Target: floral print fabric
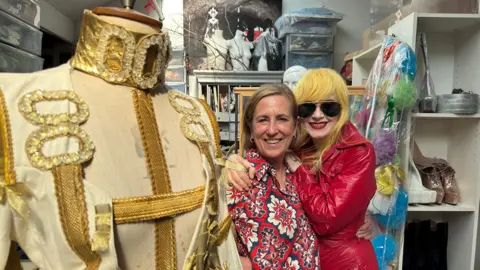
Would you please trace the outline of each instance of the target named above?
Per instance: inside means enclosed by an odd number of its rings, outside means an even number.
[[[254,269],[320,269],[319,258],[318,241],[302,207],[300,199],[290,178],[292,175],[287,171],[285,188],[281,189],[275,178],[275,169],[269,164],[254,150],[250,150],[247,154],[246,158],[256,170],[255,177],[252,182],[252,187],[247,191],[238,191],[234,189],[227,191],[228,205],[237,233],[237,244],[241,255],[249,257]]]

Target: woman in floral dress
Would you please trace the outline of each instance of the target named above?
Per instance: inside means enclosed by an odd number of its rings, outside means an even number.
[[[228,205],[237,233],[237,243],[240,254],[250,259],[253,269],[319,269],[319,250],[317,238],[302,207],[301,201],[291,180],[292,175],[288,170],[285,161],[285,154],[290,146],[295,133],[297,121],[297,112],[295,99],[290,89],[283,85],[264,85],[253,95],[247,104],[244,116],[243,132],[246,139],[244,143],[245,149],[250,149],[246,156],[246,160],[255,167],[256,171],[248,191],[229,190],[227,194]]]

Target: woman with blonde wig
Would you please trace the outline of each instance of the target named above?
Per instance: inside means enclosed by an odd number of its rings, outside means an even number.
[[[376,257],[370,241],[359,236],[358,232],[364,223],[368,205],[376,190],[375,173],[375,155],[373,147],[369,141],[360,135],[349,119],[347,87],[343,79],[335,70],[322,68],[308,71],[295,88],[294,93],[298,106],[299,128],[291,148],[301,159],[288,158],[299,161],[295,163],[289,162],[290,171],[295,172],[293,182],[301,200],[304,209],[312,226],[319,237],[321,270],[367,269],[372,270],[379,269]],[[249,169],[249,175],[244,171],[229,169],[228,174],[229,182],[237,189],[248,187],[253,170],[246,161],[234,155],[230,160],[242,164]]]

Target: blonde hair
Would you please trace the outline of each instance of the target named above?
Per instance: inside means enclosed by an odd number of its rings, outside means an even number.
[[[298,83],[294,91],[295,98],[298,104],[310,102],[316,102],[329,99],[334,95],[341,106],[341,111],[338,117],[338,120],[329,136],[321,141],[314,141],[309,135],[304,124],[300,124],[296,138],[291,146],[295,152],[305,153],[302,156],[302,161],[310,165],[314,171],[320,170],[322,165],[322,157],[325,151],[341,139],[341,133],[342,127],[346,124],[349,119],[349,107],[347,86],[343,78],[334,70],[326,68],[309,70]]]
[[[258,104],[262,99],[267,97],[276,95],[285,97],[290,103],[292,112],[293,121],[297,121],[297,104],[295,98],[292,91],[286,85],[282,84],[265,84],[260,87],[251,97],[247,102],[243,116],[242,130],[243,136],[242,141],[243,149],[248,150],[252,148],[255,148],[255,144],[250,141],[250,138],[252,134],[252,123],[254,116],[255,110]]]

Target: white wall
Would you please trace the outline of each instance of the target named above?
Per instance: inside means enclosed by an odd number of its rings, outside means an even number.
[[[38,3],[40,7],[40,26],[45,29],[55,34],[61,38],[69,42],[74,42],[76,39],[76,34],[74,22],[67,17],[61,13],[51,5],[42,0],[39,0]]]
[[[344,63],[343,60],[345,55],[350,52],[357,51],[362,49],[362,34],[364,30],[370,26],[370,0],[290,0],[283,0],[283,13],[287,13],[301,8],[314,7],[319,7],[323,2],[325,7],[343,14],[344,18],[338,25],[337,35],[335,37],[335,44],[334,67],[339,72]]]

